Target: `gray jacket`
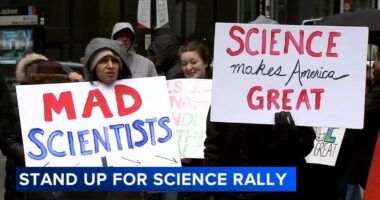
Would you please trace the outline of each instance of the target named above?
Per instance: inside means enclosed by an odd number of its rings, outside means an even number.
[[[140,55],[136,54],[133,50],[133,45],[135,41],[135,32],[131,24],[126,22],[118,22],[120,23],[116,23],[114,27],[111,35],[111,39],[115,40],[115,36],[117,32],[129,30],[132,33],[133,39],[131,47],[126,51],[124,51],[125,56],[126,54],[127,59],[127,63],[130,67],[131,73],[132,71],[132,76],[133,78],[146,77],[150,77],[157,76],[157,72],[153,63],[148,59]]]

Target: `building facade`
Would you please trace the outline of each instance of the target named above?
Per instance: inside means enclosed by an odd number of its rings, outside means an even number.
[[[154,38],[155,35],[167,32],[174,34],[181,43],[190,40],[199,40],[207,44],[212,51],[214,39],[214,30],[215,22],[235,22],[246,23],[252,21],[260,14],[267,16],[283,24],[301,24],[306,19],[322,17],[328,15],[362,9],[377,8],[379,0],[255,0],[167,0],[169,19],[169,27],[160,29],[136,29],[136,35],[135,50],[142,55],[146,55],[145,49],[150,38]],[[94,37],[110,37],[111,31],[114,24],[119,21],[129,21],[135,28],[137,24],[137,16],[138,0],[24,0],[1,0],[0,7],[4,8],[9,7],[35,5],[39,17],[43,23],[44,30],[43,41],[44,52],[48,57],[59,60],[78,62],[83,55],[86,44]],[[155,4],[156,0],[151,0],[151,4]]]

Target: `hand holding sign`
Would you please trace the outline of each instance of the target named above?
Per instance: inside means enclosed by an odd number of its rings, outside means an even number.
[[[282,112],[275,113],[275,123],[274,128],[273,126],[274,131],[278,133],[281,140],[289,141],[292,137],[293,138],[299,137],[299,130],[295,124],[295,123],[292,116],[290,112],[284,111],[280,111]]]

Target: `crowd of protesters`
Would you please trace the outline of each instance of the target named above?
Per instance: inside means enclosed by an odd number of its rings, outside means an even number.
[[[238,199],[268,200],[283,199],[295,200],[318,199],[329,199],[333,200],[344,199],[350,185],[365,189],[370,166],[379,130],[380,100],[380,62],[379,55],[373,66],[373,80],[369,81],[365,102],[365,119],[364,128],[360,130],[347,130],[343,143],[341,152],[335,167],[329,167],[306,163],[305,158],[313,148],[315,136],[313,129],[309,127],[296,126],[291,113],[282,111],[274,114],[273,119],[275,125],[247,124],[213,122],[207,117],[206,139],[204,143],[204,159],[183,158],[181,166],[297,166],[297,192],[285,193],[273,193],[269,192],[259,193],[181,193],[170,195],[155,195],[139,192],[101,193],[77,192],[16,192],[15,187],[15,170],[17,166],[25,166],[24,156],[17,102],[14,91],[10,90],[0,73],[0,143],[2,152],[6,157],[5,200],[70,199],[180,199],[213,199],[217,200]],[[130,23],[121,22],[114,25],[110,39],[104,38],[95,38],[89,42],[84,53],[83,63],[86,73],[82,75],[65,68],[56,62],[50,60],[43,55],[32,53],[25,56],[17,66],[15,74],[19,84],[30,84],[61,83],[73,81],[89,81],[92,85],[96,80],[106,85],[113,84],[116,80],[144,77],[165,76],[167,80],[181,78],[204,79],[212,79],[212,58],[207,46],[199,41],[190,41],[180,45],[175,36],[168,34],[159,35],[155,37],[148,49],[146,58],[134,52],[133,47],[136,35]],[[322,197],[319,188],[325,188]],[[252,23],[263,23],[258,21]]]

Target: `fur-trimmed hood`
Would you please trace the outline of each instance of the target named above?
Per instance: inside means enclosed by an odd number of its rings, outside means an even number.
[[[33,53],[29,53],[31,54],[27,54],[17,65],[15,74],[18,82],[20,82],[25,78],[26,74],[26,68],[37,61],[43,60],[47,61],[48,59],[44,56],[39,54]]]

